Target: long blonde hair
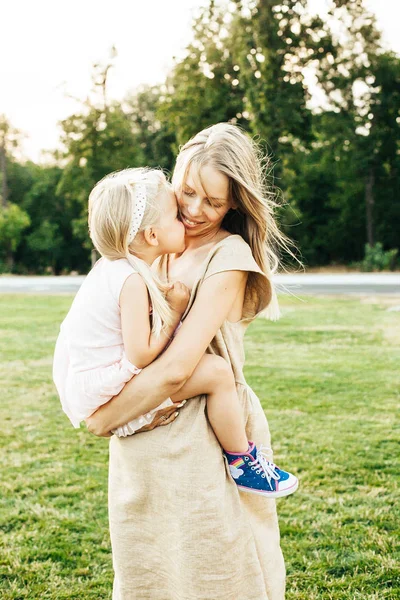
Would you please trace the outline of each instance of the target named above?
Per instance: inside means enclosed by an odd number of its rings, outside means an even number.
[[[90,237],[97,251],[104,257],[111,261],[126,258],[132,266],[142,277],[147,287],[152,305],[152,330],[155,334],[159,335],[163,328],[170,325],[172,321],[171,311],[165,297],[166,288],[152,272],[149,266],[133,252],[140,254],[139,246],[143,239],[143,231],[147,228],[157,225],[161,213],[156,198],[162,189],[170,187],[163,172],[157,169],[137,168],[131,168],[109,174],[96,184],[89,196],[89,211],[88,220]],[[146,187],[146,204],[142,220],[134,238],[130,241],[132,220],[137,208],[137,185]]]
[[[289,239],[281,232],[274,218],[274,211],[277,206],[274,196],[267,184],[266,170],[268,170],[266,161],[256,143],[243,131],[237,126],[227,123],[218,123],[199,132],[180,149],[172,181],[175,191],[179,194],[186,179],[190,167],[193,163],[199,171],[203,165],[209,165],[229,177],[229,195],[236,209],[228,211],[221,226],[232,234],[239,234],[249,244],[256,262],[269,281],[270,285],[270,297],[266,316],[272,320],[279,318],[279,307],[275,289],[271,279],[279,264],[277,252],[278,247],[282,247],[291,254]]]

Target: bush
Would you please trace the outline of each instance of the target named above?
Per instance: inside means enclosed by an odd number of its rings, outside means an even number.
[[[398,253],[398,249],[393,249],[385,251],[384,252],[382,243],[378,242],[372,246],[368,244],[365,245],[365,251],[364,258],[361,264],[361,271],[373,271],[394,270],[396,266],[396,261]]]

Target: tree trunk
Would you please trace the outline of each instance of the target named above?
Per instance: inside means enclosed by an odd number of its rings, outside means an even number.
[[[374,201],[373,188],[375,181],[374,173],[371,167],[366,179],[365,192],[366,214],[366,224],[367,242],[370,246],[374,246],[374,234],[373,211]]]
[[[4,208],[7,206],[8,194],[7,178],[6,161],[6,154],[4,144],[0,145],[0,168],[2,175],[2,203],[1,203]]]
[[[6,262],[7,272],[11,273],[13,272],[14,264],[14,255],[10,244],[8,248],[7,247],[6,258]]]

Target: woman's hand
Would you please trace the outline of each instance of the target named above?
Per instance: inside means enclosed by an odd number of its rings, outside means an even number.
[[[149,424],[144,426],[135,432],[135,433],[150,431],[159,426],[167,425],[173,422],[179,414],[179,408],[183,407],[187,400],[183,401],[159,410],[155,414],[153,421]],[[91,415],[85,421],[88,430],[93,434],[99,437],[111,437],[113,432],[105,432],[99,428],[97,420]]]
[[[90,432],[91,433],[99,437],[110,437],[113,435],[111,431],[105,432],[99,428],[99,424],[98,421],[92,416],[96,413],[92,413],[94,414],[85,419],[85,421],[87,428]]]
[[[183,406],[186,402],[186,400],[175,404],[162,409],[156,412],[153,421],[149,424],[144,426],[140,429],[135,432],[135,434],[142,432],[150,431],[159,426],[167,425],[171,423],[178,417],[179,413],[179,408]]]

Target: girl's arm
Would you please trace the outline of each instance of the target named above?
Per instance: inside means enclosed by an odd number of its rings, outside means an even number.
[[[166,352],[125,385],[120,394],[101,407],[87,419],[87,424],[91,432],[101,436],[158,406],[167,398],[176,393],[190,377],[207,348],[222,324],[227,318],[238,294],[244,291],[248,273],[241,271],[225,271],[211,276],[204,281],[199,290],[193,306],[173,342]]]
[[[139,368],[143,368],[150,364],[165,348],[169,342],[180,321],[181,316],[186,308],[189,299],[186,287],[178,283],[174,285],[170,295],[174,300],[172,314],[173,320],[170,326],[163,330],[159,336],[155,336],[151,331],[151,327],[149,314],[150,306],[147,288],[140,274],[132,274],[126,279],[120,295],[121,322],[123,342],[126,356],[131,363]]]

